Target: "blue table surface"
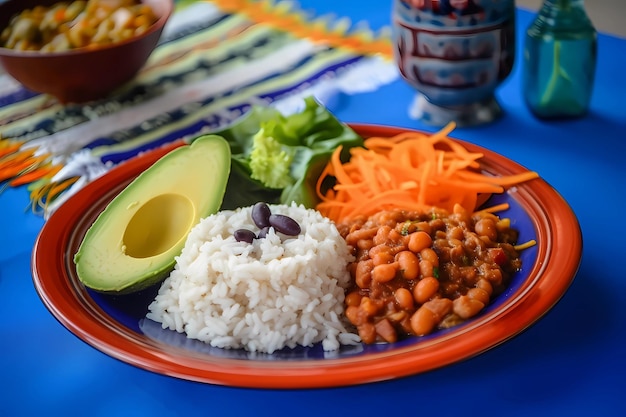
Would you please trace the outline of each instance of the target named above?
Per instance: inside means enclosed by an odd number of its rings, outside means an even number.
[[[626,255],[626,222],[621,218],[626,202],[624,197],[626,141],[626,39],[600,34],[596,85],[589,116],[578,120],[551,122],[535,120],[524,105],[521,94],[519,49],[515,71],[497,92],[506,113],[502,119],[488,126],[455,130],[455,136],[491,149],[539,172],[569,203],[583,227],[584,250],[579,272],[561,301],[537,323],[515,338],[474,358],[427,373],[385,382],[339,388],[307,390],[254,390],[199,384],[145,371],[112,358],[84,343],[59,324],[43,305],[32,284],[30,266],[31,249],[44,220],[28,212],[26,189],[7,189],[0,194],[0,313],[4,323],[0,345],[0,416],[51,415],[129,416],[254,415],[391,415],[626,416],[625,374],[626,356],[626,271],[620,263]],[[374,92],[340,97],[333,110],[343,121],[387,124],[433,130],[408,117],[408,106],[415,92],[400,79]],[[351,17],[354,22],[367,21],[373,29],[388,25],[390,2],[375,2],[302,0],[303,9]],[[518,10],[518,46],[533,14]]]

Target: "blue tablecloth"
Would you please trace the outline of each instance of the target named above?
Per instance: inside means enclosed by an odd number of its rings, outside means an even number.
[[[0,416],[53,415],[126,416],[261,415],[386,415],[626,416],[625,374],[626,358],[626,272],[620,262],[626,255],[626,222],[621,218],[626,202],[623,189],[626,178],[623,159],[626,154],[626,51],[626,39],[601,34],[595,89],[589,115],[581,120],[547,122],[535,120],[522,102],[519,55],[513,74],[497,92],[506,114],[499,122],[476,128],[456,129],[455,136],[496,151],[536,171],[563,195],[578,217],[583,231],[584,251],[579,273],[561,301],[534,326],[511,340],[475,358],[420,375],[390,381],[343,388],[306,390],[251,390],[199,384],[141,370],[110,357],[83,342],[60,325],[42,304],[32,285],[30,267],[31,249],[44,220],[30,213],[26,189],[5,189],[0,196],[0,313],[4,322],[0,347]],[[344,121],[377,123],[433,130],[409,118],[407,109],[415,91],[399,80],[373,92],[341,97],[333,104],[333,112]],[[375,29],[388,24],[390,2],[370,2],[301,0],[302,8],[367,21]],[[533,14],[518,10],[518,43]]]

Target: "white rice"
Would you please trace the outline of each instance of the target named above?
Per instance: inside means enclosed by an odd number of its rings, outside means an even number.
[[[237,242],[233,236],[235,230],[242,228],[258,231],[251,218],[251,207],[217,213],[204,219],[192,229],[174,270],[163,283],[154,301],[150,304],[147,318],[161,323],[163,328],[168,328],[220,348],[242,348],[248,351],[271,353],[284,347],[309,346],[321,342],[325,351],[337,350],[342,344],[354,344],[359,342],[359,336],[348,330],[349,326],[344,319],[344,290],[350,278],[347,266],[353,258],[347,245],[332,222],[316,211],[295,205],[270,205],[272,213],[288,215],[300,224],[303,233],[292,238],[270,230],[265,239],[255,239],[253,243]]]

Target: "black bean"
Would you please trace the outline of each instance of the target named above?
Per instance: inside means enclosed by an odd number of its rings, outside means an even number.
[[[234,232],[234,236],[235,238],[238,242],[242,242],[243,241],[248,243],[252,243],[256,237],[255,233],[249,230],[245,229],[239,229]]]
[[[270,225],[275,228],[276,231],[282,233],[286,235],[293,236],[300,234],[301,230],[300,226],[295,220],[288,216],[279,214],[271,214],[269,218]]]
[[[253,206],[251,214],[252,219],[257,226],[261,229],[270,226],[269,218],[271,214],[271,210],[267,204],[263,202],[258,202]]]
[[[258,239],[262,239],[265,238],[270,229],[270,226],[268,226],[261,229],[258,234]]]

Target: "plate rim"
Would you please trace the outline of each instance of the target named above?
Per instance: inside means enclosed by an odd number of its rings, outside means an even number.
[[[450,341],[438,339],[428,346],[421,342],[418,350],[414,345],[361,357],[302,361],[289,360],[289,366],[276,366],[280,361],[259,361],[219,358],[209,361],[206,355],[171,356],[156,349],[165,343],[130,334],[130,330],[121,332],[107,325],[107,318],[114,322],[103,310],[93,312],[94,307],[82,298],[88,296],[83,287],[81,295],[77,294],[64,267],[66,262],[64,246],[71,237],[71,227],[62,220],[77,215],[75,207],[88,205],[88,195],[96,195],[111,183],[129,181],[165,154],[184,143],[180,140],[153,150],[119,164],[109,172],[88,184],[57,209],[44,224],[33,246],[31,269],[34,286],[44,305],[63,326],[84,342],[113,358],[152,372],[197,382],[236,387],[289,389],[346,386],[398,378],[425,372],[471,358],[499,345],[516,336],[538,321],[558,303],[572,283],[580,265],[582,253],[582,232],[576,215],[562,196],[542,178],[516,187],[516,192],[525,193],[522,206],[525,211],[532,209],[535,215],[528,214],[536,227],[537,214],[552,232],[544,244],[538,240],[540,251],[530,273],[535,275],[513,294],[515,299],[506,303],[506,308],[490,321],[485,318],[476,320],[459,332],[451,332]],[[484,154],[483,160],[494,163],[509,172],[527,171],[524,166],[482,146],[454,138],[471,151],[478,151]],[[356,131],[365,136],[387,136],[408,131],[431,134],[415,129],[367,123],[347,123]],[[544,258],[549,259],[556,249],[555,237],[569,243],[569,250],[548,262],[543,262]],[[48,244],[51,238],[55,243],[51,266]],[[538,198],[539,194],[550,199],[550,205]],[[168,352],[185,349],[169,346]],[[100,313],[104,321],[92,321]],[[454,343],[457,337],[462,337],[462,343]],[[78,220],[72,219],[69,223],[75,225]],[[57,277],[50,282],[50,275]]]

